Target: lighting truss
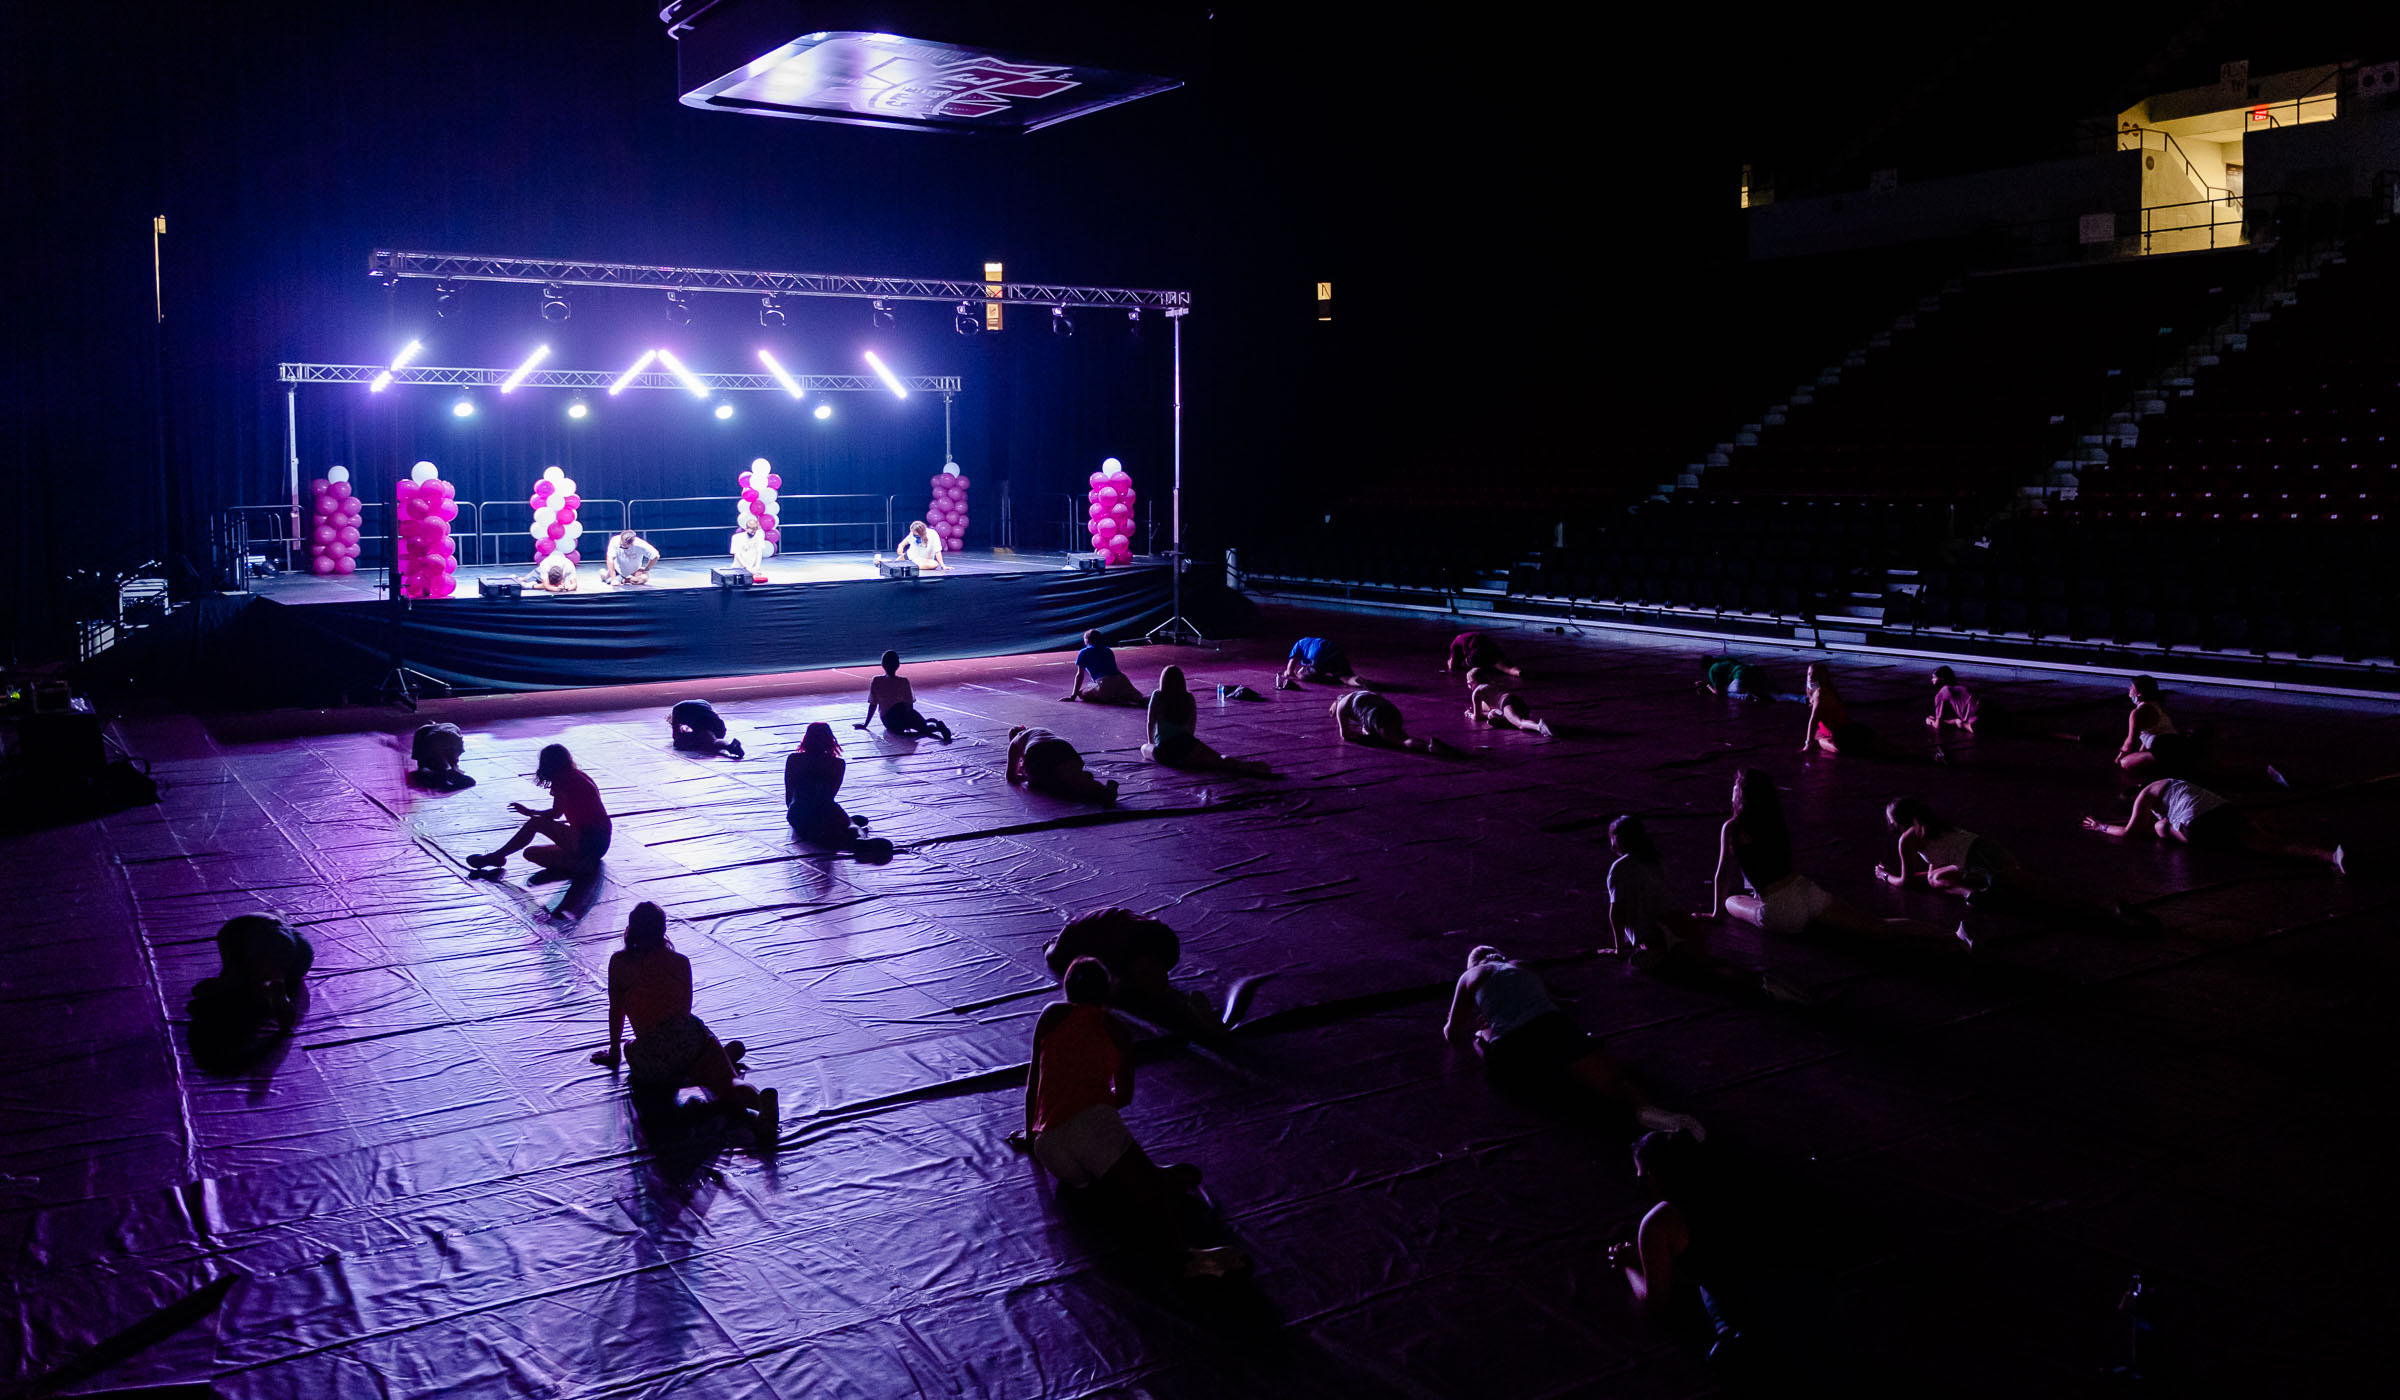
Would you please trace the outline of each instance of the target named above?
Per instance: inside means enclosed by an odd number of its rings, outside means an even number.
[[[278,380],[288,384],[371,384],[380,375],[390,375],[390,383],[459,387],[497,386],[515,372],[513,367],[488,368],[412,366],[393,371],[382,365],[340,365],[285,362],[278,366]],[[518,388],[608,389],[622,374],[623,370],[535,370],[520,380]],[[794,375],[795,380],[805,392],[891,392],[884,382],[873,375]],[[767,374],[692,374],[709,391],[755,391],[790,392],[777,378]],[[911,392],[954,394],[963,391],[961,376],[905,376],[899,381]],[[692,386],[663,368],[638,374],[626,387],[630,389],[670,389],[689,394]]]
[[[1091,287],[1021,282],[988,282],[729,269],[668,267],[516,257],[377,250],[370,255],[370,275],[386,279],[436,279],[447,282],[523,283],[559,287],[608,287],[811,297],[954,303],[962,301],[1014,303],[1062,307],[1189,308],[1190,291]]]

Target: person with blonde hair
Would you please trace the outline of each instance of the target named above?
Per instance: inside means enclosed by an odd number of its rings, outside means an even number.
[[[938,534],[929,528],[925,521],[920,520],[911,522],[898,552],[902,560],[916,565],[921,572],[938,572],[944,568],[942,545]]]
[[[576,765],[567,747],[552,743],[541,750],[533,780],[551,791],[554,801],[548,810],[537,811],[522,803],[510,803],[511,810],[527,818],[510,840],[493,852],[468,857],[468,863],[476,873],[499,879],[508,856],[523,849],[528,860],[542,869],[535,881],[575,878],[596,872],[613,839],[613,824],[593,780]],[[537,837],[547,838],[547,844],[531,845]]]

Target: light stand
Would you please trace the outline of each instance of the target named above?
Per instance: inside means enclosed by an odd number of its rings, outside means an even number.
[[[1173,482],[1171,500],[1171,543],[1168,558],[1171,574],[1171,618],[1146,634],[1146,642],[1203,643],[1208,639],[1181,614],[1181,582],[1184,561],[1181,536],[1182,418],[1181,367],[1182,324],[1189,308],[1171,307],[1164,312],[1172,328],[1173,353],[1172,394],[1173,450],[1172,454]]]

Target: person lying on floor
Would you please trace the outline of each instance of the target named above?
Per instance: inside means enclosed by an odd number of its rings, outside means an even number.
[[[1717,1359],[1741,1340],[1721,1301],[1716,1266],[1728,1242],[1714,1237],[1720,1224],[1713,1192],[1706,1187],[1699,1140],[1684,1133],[1650,1132],[1636,1141],[1633,1151],[1636,1179],[1661,1197],[1642,1218],[1634,1240],[1610,1246],[1608,1260],[1623,1271],[1634,1301],[1654,1320],[1684,1320],[1677,1315],[1702,1323],[1711,1341],[1710,1357]]]
[[[1198,710],[1195,697],[1189,692],[1182,668],[1170,664],[1162,669],[1157,689],[1150,698],[1147,714],[1149,739],[1142,747],[1143,756],[1166,767],[1187,770],[1214,770],[1249,776],[1272,777],[1272,768],[1264,762],[1231,758],[1221,754],[1196,736]]]
[[[407,780],[413,785],[448,792],[474,787],[475,779],[461,771],[466,737],[456,725],[440,721],[419,726],[412,737],[411,758],[416,767]]]
[[[772,1151],[777,1142],[779,1097],[775,1088],[758,1089],[738,1081],[745,1049],[740,1041],[723,1044],[694,1012],[691,962],[668,941],[666,913],[655,903],[644,902],[632,909],[621,948],[608,963],[608,1036],[605,1049],[590,1056],[592,1063],[613,1069],[624,1062],[632,1087],[672,1092],[692,1085],[707,1089],[715,1102],[737,1116],[747,1115],[758,1147]],[[621,1038],[628,1027],[633,1035],[629,1042]]]
[[[1471,670],[1480,669],[1500,673],[1512,678],[1521,678],[1521,670],[1509,662],[1504,651],[1492,636],[1479,630],[1471,630],[1456,635],[1450,642],[1444,669],[1447,673],[1463,675]]]
[[[1009,783],[1026,785],[1035,791],[1076,800],[1114,804],[1120,785],[1113,779],[1103,783],[1089,772],[1080,753],[1068,742],[1044,727],[1012,726],[1006,772]]]
[[[1604,956],[1625,956],[1633,969],[1741,997],[1761,995],[1780,1002],[1814,1002],[1814,994],[1775,973],[1755,973],[1716,962],[1704,951],[1703,926],[1674,895],[1659,851],[1639,815],[1623,814],[1611,821],[1607,835],[1614,858],[1606,876],[1610,943],[1597,951]]]
[[[1122,672],[1111,648],[1102,642],[1100,633],[1095,629],[1083,633],[1084,645],[1075,658],[1076,669],[1072,693],[1061,699],[1113,705],[1142,706],[1146,701]]]
[[[904,737],[932,736],[947,744],[953,739],[947,723],[924,716],[915,708],[912,683],[898,674],[900,655],[896,650],[887,650],[879,660],[884,674],[871,680],[865,718],[853,727],[865,731],[880,713],[887,733]]]
[[[1321,637],[1303,637],[1294,643],[1276,683],[1276,689],[1292,689],[1304,681],[1309,682],[1363,686],[1340,643]]]
[[[1061,980],[1066,1000],[1047,1007],[1036,1024],[1026,1086],[1024,1131],[1009,1138],[1011,1145],[1028,1152],[1063,1188],[1104,1192],[1129,1211],[1141,1244],[1179,1259],[1185,1277],[1221,1276],[1247,1268],[1249,1261],[1237,1248],[1196,1248],[1185,1234],[1183,1198],[1198,1188],[1201,1173],[1192,1165],[1157,1166],[1131,1136],[1119,1112],[1133,1101],[1135,1085],[1130,1033],[1107,1009],[1113,979],[1097,957],[1070,962]]]
[[[1331,710],[1342,742],[1403,749],[1423,754],[1454,755],[1460,751],[1437,738],[1412,738],[1407,734],[1404,717],[1396,704],[1378,692],[1363,689],[1347,692],[1332,703]]]
[[[2082,828],[2115,838],[2155,835],[2158,839],[2197,848],[2239,846],[2257,853],[2284,856],[2330,866],[2336,874],[2346,874],[2345,853],[2339,843],[2330,847],[2284,838],[2265,825],[2247,804],[2231,801],[2190,781],[2164,777],[2143,787],[2136,795],[2127,821],[2119,826],[2089,815],[2082,819]]]
[[[835,850],[856,850],[867,840],[868,820],[850,815],[835,801],[846,775],[846,761],[829,723],[813,722],[806,727],[801,744],[786,760],[783,791],[788,823],[802,841]]]
[[[469,856],[468,863],[479,874],[499,879],[509,856],[520,850],[542,871],[534,877],[537,882],[580,877],[597,872],[613,838],[613,824],[593,780],[578,767],[565,746],[551,743],[541,750],[533,780],[553,793],[553,805],[542,812],[512,801],[510,809],[527,819],[505,845],[490,853]],[[546,838],[547,844],[532,845],[536,838]]]
[[[210,1022],[215,1029],[250,1027],[270,1020],[285,1034],[293,1028],[305,1003],[304,976],[314,964],[314,950],[309,940],[274,914],[249,914],[226,921],[216,935],[221,964],[217,974],[194,985],[189,1010],[195,1022]]]
[[[1730,815],[1721,828],[1719,861],[1713,878],[1711,919],[1727,915],[1771,933],[1797,934],[1814,925],[1867,934],[1904,934],[1953,939],[1962,946],[1971,946],[1965,922],[1949,930],[1904,917],[1873,916],[1835,898],[1794,867],[1791,836],[1772,777],[1759,769],[1742,769],[1733,782]],[[1738,879],[1742,893],[1730,892]]]
[[[1468,671],[1466,679],[1469,690],[1467,716],[1471,722],[1498,727],[1507,727],[1552,738],[1552,731],[1548,721],[1534,717],[1528,704],[1519,693],[1502,689],[1503,677],[1498,673],[1480,668]]]
[[[1112,1003],[1169,1030],[1214,1031],[1222,1026],[1215,1011],[1202,993],[1180,994],[1170,985],[1169,976],[1180,960],[1180,941],[1165,922],[1121,907],[1092,910],[1069,922],[1044,948],[1044,959],[1053,977],[1062,978],[1071,964],[1087,957],[1099,960],[1112,975]]]
[[[1453,1048],[1474,1048],[1493,1079],[1515,1089],[1545,1089],[1561,1084],[1588,1091],[1629,1111],[1635,1122],[1647,1130],[1684,1130],[1703,1137],[1706,1131],[1696,1119],[1655,1106],[1551,998],[1538,973],[1488,945],[1470,951],[1465,969],[1457,982],[1442,1036]]]
[[[1897,842],[1895,863],[1875,866],[1876,877],[1896,890],[1917,884],[1936,893],[1965,899],[1970,905],[2005,909],[2091,925],[2114,924],[2144,929],[2156,927],[2156,917],[2121,901],[2106,902],[2065,894],[2045,886],[2022,868],[2012,853],[1991,838],[1960,829],[1938,814],[1926,800],[1912,797],[1897,797],[1886,803],[1886,823]]]
[[[741,741],[727,738],[727,724],[706,699],[689,699],[672,706],[669,718],[672,747],[678,751],[712,755],[723,754],[738,760],[745,756]]]
[[[536,562],[523,581],[549,593],[571,593],[579,590],[580,575],[576,563],[568,557],[568,551],[562,546]]]

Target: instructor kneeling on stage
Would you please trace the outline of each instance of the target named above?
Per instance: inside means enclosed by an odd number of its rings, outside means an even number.
[[[608,584],[647,585],[650,570],[660,557],[659,551],[629,528],[618,533],[612,540],[605,558],[603,582]]]
[[[903,540],[899,552],[902,560],[916,565],[922,573],[943,570],[942,547],[939,537],[922,521],[911,522],[907,535]]]
[[[755,583],[763,584],[769,581],[763,570],[763,561],[773,549],[754,517],[745,521],[741,528],[732,536],[730,550],[736,565],[747,570],[752,576]]]

